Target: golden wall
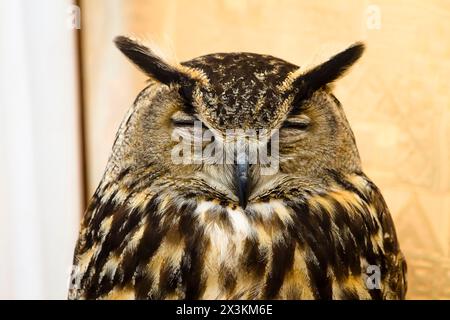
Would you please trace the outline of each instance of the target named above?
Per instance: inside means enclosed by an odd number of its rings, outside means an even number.
[[[376,182],[383,192],[393,215],[403,250],[409,265],[409,284],[408,299],[450,299],[450,89],[448,78],[450,74],[450,1],[387,0],[371,1],[219,0],[168,0],[162,1],[126,0],[81,0],[84,99],[89,195],[93,192],[101,177],[118,126],[123,115],[145,83],[145,78],[113,47],[112,38],[120,33],[154,41],[174,53],[181,61],[203,54],[221,51],[248,51],[271,54],[301,65],[319,62],[357,40],[365,41],[368,48],[365,55],[349,74],[336,84],[336,94],[343,104],[355,133],[366,173]]]

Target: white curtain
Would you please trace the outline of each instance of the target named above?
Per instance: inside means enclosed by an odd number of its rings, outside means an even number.
[[[68,278],[79,219],[82,210],[81,193],[80,129],[75,35],[77,31],[69,28],[70,10],[71,1],[59,0],[32,1],[27,0],[0,0],[0,299],[62,299],[66,297]]]

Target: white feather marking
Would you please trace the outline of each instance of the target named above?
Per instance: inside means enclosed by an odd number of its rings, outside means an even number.
[[[263,202],[258,202],[260,203],[256,203],[250,204],[250,205],[255,212],[260,215],[263,219],[263,220],[267,220],[271,219],[274,213],[274,208],[269,203]]]
[[[241,237],[246,238],[255,236],[255,231],[250,224],[248,218],[244,212],[240,209],[236,210],[234,210],[228,207],[227,209],[229,216],[231,222],[235,233],[236,235],[240,235]]]
[[[208,234],[212,245],[217,250],[219,254],[218,261],[220,262],[224,262],[228,260],[228,252],[230,240],[230,234],[225,231],[225,230],[215,223],[210,223],[206,229]]]
[[[290,212],[282,202],[278,200],[274,200],[270,201],[270,205],[271,205],[278,216],[285,225],[292,224],[293,224],[293,220]]]
[[[118,257],[110,257],[106,263],[103,267],[102,270],[100,274],[99,281],[101,282],[104,277],[108,275],[109,279],[113,279],[120,261]]]

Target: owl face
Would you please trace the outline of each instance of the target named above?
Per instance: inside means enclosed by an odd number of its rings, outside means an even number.
[[[124,37],[118,37],[115,42],[119,49],[154,81],[137,98],[132,113],[121,128],[122,136],[113,149],[114,166],[123,166],[124,163],[138,171],[150,167],[157,172],[159,180],[169,183],[177,182],[179,188],[201,190],[203,197],[233,202],[245,209],[248,203],[276,192],[284,186],[294,184],[307,187],[322,183],[332,171],[360,171],[360,162],[354,139],[341,105],[330,91],[329,84],[339,78],[362,54],[363,44],[355,44],[319,66],[303,72],[295,65],[272,56],[247,53],[223,53],[206,55],[177,65],[168,64],[143,45]]]

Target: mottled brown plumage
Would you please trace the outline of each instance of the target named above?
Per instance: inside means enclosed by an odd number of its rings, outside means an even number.
[[[120,128],[103,178],[92,199],[83,220],[75,254],[69,299],[404,299],[406,290],[406,264],[399,247],[390,213],[379,190],[362,171],[354,137],[340,104],[330,91],[329,84],[341,76],[361,55],[364,46],[356,44],[315,68],[305,71],[292,64],[270,56],[245,53],[227,53],[207,55],[176,65],[169,65],[144,46],[121,36],[115,41],[120,50],[152,78],[150,85],[140,93]],[[236,164],[202,163],[174,164],[170,154],[177,142],[171,140],[172,132],[198,119],[216,135],[215,143],[229,143],[219,138],[228,128],[279,129],[279,172],[262,176],[260,163],[246,166],[245,184],[235,173],[244,170]],[[380,272],[380,288],[370,288],[366,282],[368,266],[377,266]]]

